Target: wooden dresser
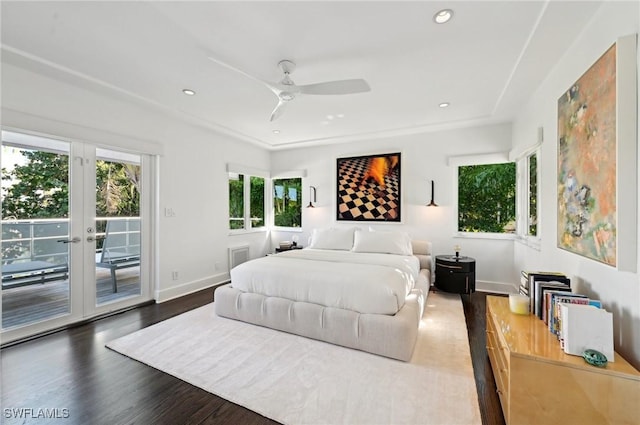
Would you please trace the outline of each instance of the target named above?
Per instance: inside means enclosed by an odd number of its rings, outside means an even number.
[[[508,297],[488,296],[486,305],[487,349],[496,382],[505,420],[510,425],[533,424],[640,424],[640,373],[616,352],[614,362],[609,362],[605,368],[599,368],[588,364],[579,356],[568,355],[563,352],[555,335],[549,332],[543,321],[532,315],[517,315],[510,312]]]

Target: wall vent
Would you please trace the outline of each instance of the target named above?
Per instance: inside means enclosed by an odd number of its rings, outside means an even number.
[[[250,259],[249,254],[249,248],[248,244],[243,246],[229,247],[229,270],[233,269],[236,266],[249,260]]]

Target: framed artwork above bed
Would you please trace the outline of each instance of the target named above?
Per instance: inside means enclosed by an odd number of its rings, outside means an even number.
[[[396,222],[401,222],[401,152],[338,158],[336,167],[337,173],[336,183],[337,187],[336,220],[341,221]]]

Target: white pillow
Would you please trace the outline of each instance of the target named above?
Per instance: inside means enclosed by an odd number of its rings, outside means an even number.
[[[353,246],[354,228],[343,229],[329,228],[327,229],[314,229],[309,248],[318,249],[343,250],[351,250]]]
[[[400,255],[413,255],[410,236],[405,232],[387,232],[369,231],[371,232],[356,231],[354,237],[354,242],[353,251],[365,253],[384,253]]]

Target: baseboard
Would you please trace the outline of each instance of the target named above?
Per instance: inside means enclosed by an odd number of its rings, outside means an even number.
[[[516,293],[518,292],[518,287],[514,284],[502,282],[482,281],[476,280],[476,291],[491,293],[499,293],[503,294]]]
[[[210,276],[206,278],[186,283],[161,290],[155,292],[155,298],[156,302],[161,303],[193,293],[201,290],[221,285],[229,282],[229,273],[223,273],[216,275]]]

